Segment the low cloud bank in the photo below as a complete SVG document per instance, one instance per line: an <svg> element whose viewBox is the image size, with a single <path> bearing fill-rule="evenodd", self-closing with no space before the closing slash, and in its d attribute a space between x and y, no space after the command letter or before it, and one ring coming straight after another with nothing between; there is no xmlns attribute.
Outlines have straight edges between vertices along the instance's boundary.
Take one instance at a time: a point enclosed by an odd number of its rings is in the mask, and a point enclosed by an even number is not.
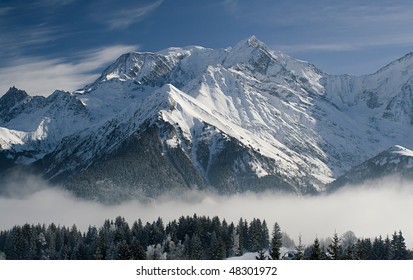
<svg viewBox="0 0 413 280"><path fill-rule="evenodd" d="M357 237L370 237L391 235L394 231L402 230L408 247L413 248L413 226L410 215L413 211L413 183L396 178L388 178L384 180L371 182L361 186L349 187L333 194L310 197L300 197L267 192L258 194L248 193L229 196L220 196L196 192L191 192L180 198L161 197L155 201L145 203L138 201L131 201L118 205L109 206L94 202L77 199L67 192L58 188L47 188L43 187L27 188L30 192L24 195L20 191L16 195L0 196L0 230L9 229L15 225L45 223L52 223L68 226L75 224L82 230L87 230L89 225L101 226L105 219L114 219L118 216L123 216L130 224L139 218L144 222L151 222L161 216L165 223L184 215L204 215L212 217L216 215L223 219L237 223L241 217L250 221L254 218L266 219L271 232L274 223L278 221L282 230L286 232L296 241L300 232L305 243L312 243L316 235L320 238L332 237L335 231L340 235L349 230L353 231Z"/></svg>

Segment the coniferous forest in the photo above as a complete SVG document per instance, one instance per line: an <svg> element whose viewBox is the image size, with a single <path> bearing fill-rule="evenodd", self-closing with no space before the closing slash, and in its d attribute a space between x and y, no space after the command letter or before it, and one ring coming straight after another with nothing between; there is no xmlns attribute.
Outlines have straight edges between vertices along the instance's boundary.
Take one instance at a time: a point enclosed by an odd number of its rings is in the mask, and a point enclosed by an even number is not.
<svg viewBox="0 0 413 280"><path fill-rule="evenodd" d="M285 233L281 231L281 226L277 222L272 226L270 231L265 220L255 219L249 222L241 218L236 225L216 217L195 216L183 216L166 224L159 218L155 221L143 224L140 219L129 225L123 217L118 217L114 220L106 220L101 227L90 226L86 232L81 232L74 224L71 228L52 224L14 226L12 229L0 232L0 259L17 260L21 259L32 260L139 260L143 259L160 260L190 260L207 259L218 260L242 255L249 252L254 253L257 260L274 259L307 260L398 260L413 259L413 252L406 248L405 240L401 231L395 232L391 236L368 238L357 238L353 232L349 231L340 236L336 233L330 238L320 240L316 237L312 245L303 245L300 235L297 244Z"/></svg>

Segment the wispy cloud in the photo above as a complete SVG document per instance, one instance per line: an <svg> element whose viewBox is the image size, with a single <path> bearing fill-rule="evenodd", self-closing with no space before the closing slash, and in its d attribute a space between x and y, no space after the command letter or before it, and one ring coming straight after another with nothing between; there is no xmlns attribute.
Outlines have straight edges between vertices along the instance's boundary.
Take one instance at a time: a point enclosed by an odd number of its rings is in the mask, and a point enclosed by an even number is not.
<svg viewBox="0 0 413 280"><path fill-rule="evenodd" d="M138 22L142 20L149 14L158 8L162 4L163 0L159 0L149 5L132 8L128 7L129 8L124 8L113 13L111 18L107 22L109 29L113 30L118 29L124 29L128 27L132 24Z"/></svg>
<svg viewBox="0 0 413 280"><path fill-rule="evenodd" d="M10 6L6 7L0 7L0 16L3 16L11 12L11 10L12 12L14 8L13 7L9 7Z"/></svg>
<svg viewBox="0 0 413 280"><path fill-rule="evenodd" d="M0 50L0 65L3 65L9 61L26 53L30 53L45 47L55 42L61 38L67 36L67 29L62 25L50 22L51 18L59 17L59 14L55 8L61 8L66 1L59 1L43 0L41 1L35 1L28 3L22 3L18 1L9 6L0 7Z"/></svg>
<svg viewBox="0 0 413 280"><path fill-rule="evenodd" d="M290 1L266 1L266 5L256 5L252 10L250 5L242 1L226 0L225 2L228 14L243 23L259 26L265 30L273 30L274 38L266 41L277 48L290 53L312 51L331 51L335 52L359 50L373 47L409 45L413 44L413 32L407 27L413 25L413 4L408 1L395 1L391 2L379 0L375 2L367 1L356 1L352 0L343 2L319 1L301 1L300 5L291 5Z"/></svg>
<svg viewBox="0 0 413 280"><path fill-rule="evenodd" d="M336 43L320 43L318 44L306 44L284 45L277 45L273 47L274 49L281 50L287 53L298 53L302 52L321 51L339 51L337 52L353 50L357 47L357 45L348 43L342 43L344 44Z"/></svg>
<svg viewBox="0 0 413 280"><path fill-rule="evenodd" d="M266 24L279 24L285 26L304 26L313 27L318 23L325 24L324 28L330 28L345 27L352 28L356 25L360 30L369 27L375 27L370 24L378 24L378 26L411 23L413 19L411 15L413 7L412 3L406 2L393 2L381 3L371 2L367 4L361 4L360 1L349 1L326 4L322 1L312 2L305 1L299 5L291 5L289 1L274 2L266 6L258 7L247 11L248 6L243 7L237 2L233 0L229 0L228 7L237 7L238 14L248 21L260 22ZM356 33L358 30L352 29Z"/></svg>
<svg viewBox="0 0 413 280"><path fill-rule="evenodd" d="M31 3L32 7L39 7L43 8L48 7L60 7L68 5L73 3L78 0L39 0Z"/></svg>
<svg viewBox="0 0 413 280"><path fill-rule="evenodd" d="M396 33L374 34L363 36L355 36L350 40L347 38L337 38L325 39L330 42L308 43L300 43L288 45L274 45L273 49L281 50L287 53L318 52L328 51L329 52L336 52L351 51L367 49L374 47L404 46L411 46L413 43L413 31L407 30L402 31L404 32Z"/></svg>
<svg viewBox="0 0 413 280"><path fill-rule="evenodd" d="M34 48L39 45L40 45L54 41L63 35L61 33L59 28L55 27L47 26L39 24L40 25L32 26L29 28L22 27L17 29L1 32L2 39L0 43L0 46L3 52L0 56L5 58L13 56L12 54L17 53L21 50L28 47Z"/></svg>
<svg viewBox="0 0 413 280"><path fill-rule="evenodd" d="M67 59L55 59L40 57L26 57L15 60L12 65L6 67L0 68L0 94L4 94L10 86L14 86L26 90L29 94L46 96L51 94L56 89L71 91L75 90L96 79L100 73L101 68L112 62L119 56L124 53L130 52L138 49L138 45L117 45L95 49L80 53L75 56L76 62L73 62L73 57Z"/></svg>
<svg viewBox="0 0 413 280"><path fill-rule="evenodd" d="M238 5L237 0L224 0L223 4L224 6L227 10L228 11L233 14L235 14L237 13L239 8L238 9Z"/></svg>

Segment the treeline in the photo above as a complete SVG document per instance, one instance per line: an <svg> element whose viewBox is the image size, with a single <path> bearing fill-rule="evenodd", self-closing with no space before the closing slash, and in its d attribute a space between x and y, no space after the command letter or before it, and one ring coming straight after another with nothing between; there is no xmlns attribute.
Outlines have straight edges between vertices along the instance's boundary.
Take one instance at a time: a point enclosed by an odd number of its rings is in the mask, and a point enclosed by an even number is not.
<svg viewBox="0 0 413 280"><path fill-rule="evenodd" d="M305 248L297 248L295 256L296 259L327 260L404 260L413 259L413 252L407 249L405 241L401 231L393 233L392 237L387 236L383 239L382 235L373 239L369 238L356 238L354 234L350 231L345 234L340 239L336 232L327 246L321 244L318 238L315 239L313 244L304 249Z"/></svg>
<svg viewBox="0 0 413 280"><path fill-rule="evenodd" d="M295 245L288 235L282 232L277 222L272 226L271 237L265 220L255 219L249 222L241 218L237 224L227 222L216 217L211 217L193 215L179 218L165 225L160 217L155 222L143 224L140 219L136 221L130 226L123 217L118 217L114 220L106 220L100 228L90 226L87 231L83 233L74 225L70 227L51 225L30 225L16 226L9 230L0 232L0 255L7 259L54 260L90 260L169 259L223 259L235 256L240 256L247 252L254 252L257 259L411 259L411 252L407 249L401 232L393 234L393 238L357 239L354 235L348 234L339 239L336 233L332 240L320 242L316 237L314 244L305 247L299 237L299 244ZM291 248L286 251L285 247Z"/></svg>
<svg viewBox="0 0 413 280"><path fill-rule="evenodd" d="M228 224L225 220L221 221L218 217L209 218L204 216L200 217L194 215L180 218L165 225L161 218L151 223L143 224L140 219L136 221L130 227L123 217L118 217L114 220L106 220L99 229L91 225L84 234L74 225L70 228L53 225L31 225L15 226L10 230L0 232L0 251L4 252L7 259L53 259L81 260L98 259L114 260L137 259L222 259L232 256L238 256L247 251L255 252L269 246L269 234L266 222L255 219L249 223L241 218L237 226L232 223Z"/></svg>

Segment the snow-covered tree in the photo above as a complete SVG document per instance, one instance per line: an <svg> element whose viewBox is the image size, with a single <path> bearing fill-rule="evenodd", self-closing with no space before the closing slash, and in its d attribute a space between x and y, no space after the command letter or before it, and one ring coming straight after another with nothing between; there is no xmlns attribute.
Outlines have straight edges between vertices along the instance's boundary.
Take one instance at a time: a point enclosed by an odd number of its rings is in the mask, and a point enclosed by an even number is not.
<svg viewBox="0 0 413 280"><path fill-rule="evenodd" d="M296 253L294 257L295 260L302 260L304 259L304 255L305 245L303 245L302 240L302 236L300 232L298 239L299 242L297 246L295 247Z"/></svg>
<svg viewBox="0 0 413 280"><path fill-rule="evenodd" d="M160 243L156 245L150 245L147 247L146 254L146 259L151 260L166 260L166 253L163 253L163 249Z"/></svg>
<svg viewBox="0 0 413 280"><path fill-rule="evenodd" d="M337 233L335 233L332 240L332 243L330 243L327 249L329 259L338 260L342 258L342 248L340 242L340 240Z"/></svg>

